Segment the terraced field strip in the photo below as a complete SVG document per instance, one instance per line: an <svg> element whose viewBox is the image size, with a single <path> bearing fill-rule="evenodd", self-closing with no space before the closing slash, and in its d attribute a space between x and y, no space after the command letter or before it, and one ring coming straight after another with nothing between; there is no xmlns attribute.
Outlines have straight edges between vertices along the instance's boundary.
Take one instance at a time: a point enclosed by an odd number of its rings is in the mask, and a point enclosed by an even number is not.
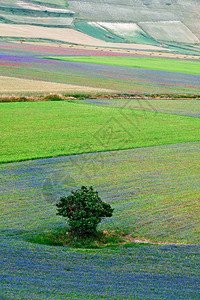
<svg viewBox="0 0 200 300"><path fill-rule="evenodd" d="M31 38L39 38L48 39L70 43L83 45L111 47L117 48L136 49L159 50L167 50L161 47L150 45L142 45L122 43L114 43L102 41L77 31L73 29L63 28L45 28L40 26L8 24L0 24L0 36L8 37Z"/></svg>
<svg viewBox="0 0 200 300"><path fill-rule="evenodd" d="M67 1L63 0L57 0L55 4L55 1L53 0L33 0L28 3L26 1L10 0L9 0L5 2L4 0L0 0L0 6L11 8L20 8L30 10L40 10L38 11L46 10L50 9L48 10L56 11L57 8L59 12L68 12L68 10L63 9L65 8L69 5L67 5Z"/></svg>
<svg viewBox="0 0 200 300"><path fill-rule="evenodd" d="M137 44L135 50L129 49L125 49L118 47L112 47L93 46L79 45L69 44L62 42L56 42L52 40L47 41L47 40L40 41L36 39L28 39L21 41L16 38L10 38L9 41L13 44L18 44L26 46L32 45L37 46L42 46L46 47L46 46L59 48L63 49L73 49L89 51L95 51L100 53L103 55L104 53L112 55L120 55L120 54L129 56L133 55L144 56L162 57L171 58L199 60L199 56L198 54L200 50L199 46L191 48L187 47L184 51L184 49L177 48L176 53L172 52L175 51L169 47L169 49L162 50L162 52L158 50L155 51L150 49L145 45ZM189 54L193 52L197 54ZM193 51L192 49L196 49ZM185 50L185 54L184 53Z"/></svg>
<svg viewBox="0 0 200 300"><path fill-rule="evenodd" d="M70 44L60 43L62 42L55 43L54 41L50 42L51 41L47 42L43 41L44 42L26 40L22 41L12 40L12 44L23 46L28 48L29 46L31 49L31 45L36 47L36 50L38 46L43 47L48 47L52 49L51 52L55 52L55 48L60 51L60 54L65 54L61 51L68 50L74 51L78 51L82 50L85 51L84 55L87 55L86 51L90 52L94 51L92 55L88 53L88 55L105 56L124 56L122 55L129 56L148 56L159 57L179 59L199 60L200 59L199 55L182 54L178 52L174 53L169 49L168 51L164 52L155 51L147 50L141 50L143 46L141 45L137 45L137 50L114 48L101 47L89 46L76 45ZM1 46L2 48L2 43Z"/></svg>
<svg viewBox="0 0 200 300"><path fill-rule="evenodd" d="M94 22L88 22L90 23L84 22L79 22L75 23L75 28L80 31L90 36L94 36L93 37L107 42L126 43L127 41L122 37L120 37L108 31L98 24Z"/></svg>
<svg viewBox="0 0 200 300"><path fill-rule="evenodd" d="M0 13L0 17L2 17L13 24L22 24L37 25L44 26L59 27L57 26L66 27L70 27L71 24L72 26L73 18L71 17L37 17L25 16L9 14L3 13L5 14Z"/></svg>
<svg viewBox="0 0 200 300"><path fill-rule="evenodd" d="M111 57L113 58L107 57L101 57L83 56L77 57L49 57L50 59L54 59L59 60L85 63L100 64L129 67L136 68L140 68L154 70L158 70L171 72L178 73L195 74L200 75L200 63L191 61L172 60L161 58L136 57Z"/></svg>
<svg viewBox="0 0 200 300"><path fill-rule="evenodd" d="M55 3L54 1L50 0L45 0L47 1L41 0L33 0L28 3L26 1L10 0L6 1L0 0L0 7L3 8L8 8L12 10L17 8L22 14L23 16L23 12L25 13L29 12L31 15L32 11L47 12L60 13L64 13L66 14L72 11L66 9L68 5L66 0L59 0ZM22 9L22 13L21 11Z"/></svg>

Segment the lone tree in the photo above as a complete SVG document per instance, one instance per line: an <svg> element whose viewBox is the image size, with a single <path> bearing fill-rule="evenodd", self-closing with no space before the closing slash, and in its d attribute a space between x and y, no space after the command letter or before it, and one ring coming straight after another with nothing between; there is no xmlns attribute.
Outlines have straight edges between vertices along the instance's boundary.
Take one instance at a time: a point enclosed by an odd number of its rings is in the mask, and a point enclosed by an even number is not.
<svg viewBox="0 0 200 300"><path fill-rule="evenodd" d="M83 186L79 189L71 192L71 194L66 197L61 197L59 203L56 204L57 208L57 215L60 215L68 219L68 223L70 227L70 231L71 233L80 237L83 236L89 236L93 235L94 236L97 232L97 226L101 221L102 217L111 217L114 209L108 204L102 201L99 196L97 191L94 191L93 187L86 188L88 187Z"/></svg>

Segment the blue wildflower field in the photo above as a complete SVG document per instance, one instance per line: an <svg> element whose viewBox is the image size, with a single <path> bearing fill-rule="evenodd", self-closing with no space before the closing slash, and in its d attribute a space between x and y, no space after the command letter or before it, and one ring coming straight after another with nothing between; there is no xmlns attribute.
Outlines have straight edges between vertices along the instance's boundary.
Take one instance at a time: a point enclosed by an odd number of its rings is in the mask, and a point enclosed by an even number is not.
<svg viewBox="0 0 200 300"><path fill-rule="evenodd" d="M200 252L199 246L149 246L141 246L125 249L123 247L116 250L71 250L65 247L54 247L32 244L20 241L10 233L10 238L5 234L1 234L1 258L0 293L1 299L199 299L199 270L198 259Z"/></svg>

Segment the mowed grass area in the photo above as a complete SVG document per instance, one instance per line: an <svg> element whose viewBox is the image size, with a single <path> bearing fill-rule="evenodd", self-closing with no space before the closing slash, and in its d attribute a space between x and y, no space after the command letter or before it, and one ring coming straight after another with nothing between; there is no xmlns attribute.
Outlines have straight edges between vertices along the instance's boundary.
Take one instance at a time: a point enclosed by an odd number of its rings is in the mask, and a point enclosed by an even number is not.
<svg viewBox="0 0 200 300"><path fill-rule="evenodd" d="M97 106L69 101L64 101L60 102L16 103L0 103L0 114L1 118L0 129L1 144L0 151L0 162L9 162L46 157L112 150L135 148L188 142L195 141L199 141L200 122L199 118L159 113L155 111L151 112L121 108Z"/></svg>
<svg viewBox="0 0 200 300"><path fill-rule="evenodd" d="M87 63L98 64L103 64L117 66L148 69L153 70L169 71L170 72L180 73L195 74L200 75L200 63L191 61L160 58L151 57L153 58L145 57L111 57L91 56L80 56L76 57L49 57L49 58L58 60L67 61Z"/></svg>

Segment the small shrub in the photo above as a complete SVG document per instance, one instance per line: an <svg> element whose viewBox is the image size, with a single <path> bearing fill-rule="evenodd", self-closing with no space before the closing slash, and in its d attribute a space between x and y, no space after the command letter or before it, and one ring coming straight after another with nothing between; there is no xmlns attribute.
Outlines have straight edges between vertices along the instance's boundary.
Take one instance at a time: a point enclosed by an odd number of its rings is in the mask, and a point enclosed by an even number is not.
<svg viewBox="0 0 200 300"><path fill-rule="evenodd" d="M113 212L113 208L108 204L102 201L98 194L98 192L94 191L92 187L87 188L86 186L83 186L79 189L71 192L71 194L66 197L61 197L59 203L56 204L58 210L57 214L67 218L69 227L70 227L69 232L79 237L84 236L95 236L97 233L97 226L101 221L102 218L107 217L111 217Z"/></svg>
<svg viewBox="0 0 200 300"><path fill-rule="evenodd" d="M50 94L43 97L44 102L45 101L62 101L63 99L64 98L60 95L56 94Z"/></svg>

